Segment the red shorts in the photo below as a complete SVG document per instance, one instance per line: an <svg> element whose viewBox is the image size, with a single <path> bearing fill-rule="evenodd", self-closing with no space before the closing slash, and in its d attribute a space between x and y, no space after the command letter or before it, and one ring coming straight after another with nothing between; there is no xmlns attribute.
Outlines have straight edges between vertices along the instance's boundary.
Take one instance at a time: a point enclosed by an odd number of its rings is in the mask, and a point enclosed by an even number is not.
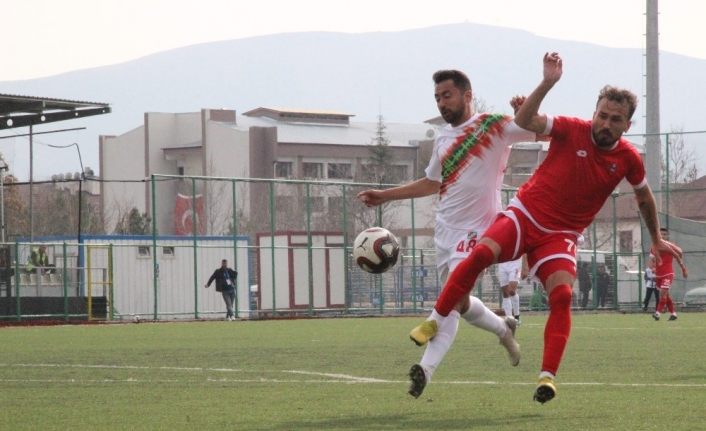
<svg viewBox="0 0 706 431"><path fill-rule="evenodd" d="M579 233L567 231L563 232L553 231L537 226L525 213L514 207L509 207L508 211L502 212L483 236L492 239L500 245L502 251L498 259L499 262L512 261L526 252L531 275L536 274L542 283L546 284L547 277L558 270L564 270L568 272L575 278L576 274L576 252ZM552 265L543 265L551 261Z"/></svg>
<svg viewBox="0 0 706 431"><path fill-rule="evenodd" d="M658 289L662 289L667 290L670 288L674 278L674 274L669 274L667 275L661 276L657 276L656 279L656 286Z"/></svg>

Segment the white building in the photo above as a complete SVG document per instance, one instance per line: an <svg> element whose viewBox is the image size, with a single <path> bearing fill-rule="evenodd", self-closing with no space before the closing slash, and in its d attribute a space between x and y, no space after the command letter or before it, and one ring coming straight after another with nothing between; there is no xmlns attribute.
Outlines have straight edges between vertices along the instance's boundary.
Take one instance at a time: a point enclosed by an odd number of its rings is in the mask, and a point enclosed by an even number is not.
<svg viewBox="0 0 706 431"><path fill-rule="evenodd" d="M100 136L100 172L102 180L102 211L108 233L114 228L119 217L134 207L147 214L152 214L150 182L118 182L127 180L146 179L152 174L244 178L314 179L335 182L365 181L371 173L365 170L370 158L369 146L373 144L378 128L378 122L351 122L353 115L344 113L263 108L258 108L237 116L234 110L203 109L200 113L145 113L144 124L119 136ZM436 126L427 123L409 124L385 123L385 136L388 140L394 163L386 168L404 182L422 175L432 147ZM202 200L196 204L204 228L199 233L219 235L227 231L233 215L230 186L224 182L220 188L198 181L196 193ZM156 214L159 234L179 233L178 195L190 197L193 193L191 181L175 179L171 181L159 181L156 188ZM246 215L257 206L266 205L267 185L238 184L238 206ZM320 191L312 196L312 211L324 215L341 201ZM285 187L277 189L278 210L290 208L300 196ZM432 220L432 205L422 205L430 210L417 215L416 225L430 227ZM408 219L407 211L400 211L402 219ZM399 220L400 225L409 225L408 221Z"/></svg>

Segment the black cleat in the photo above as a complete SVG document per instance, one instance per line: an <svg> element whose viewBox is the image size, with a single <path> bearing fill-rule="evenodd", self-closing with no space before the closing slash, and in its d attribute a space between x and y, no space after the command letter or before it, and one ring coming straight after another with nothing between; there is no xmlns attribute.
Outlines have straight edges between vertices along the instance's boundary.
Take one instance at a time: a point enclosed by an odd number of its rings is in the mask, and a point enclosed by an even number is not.
<svg viewBox="0 0 706 431"><path fill-rule="evenodd" d="M414 364L410 369L409 374L410 382L410 386L408 392L411 395L415 398L417 398L421 395L425 388L427 382L425 373L423 368L419 364Z"/></svg>
<svg viewBox="0 0 706 431"><path fill-rule="evenodd" d="M677 316L675 315L671 315L668 320L670 321L677 320Z"/></svg>

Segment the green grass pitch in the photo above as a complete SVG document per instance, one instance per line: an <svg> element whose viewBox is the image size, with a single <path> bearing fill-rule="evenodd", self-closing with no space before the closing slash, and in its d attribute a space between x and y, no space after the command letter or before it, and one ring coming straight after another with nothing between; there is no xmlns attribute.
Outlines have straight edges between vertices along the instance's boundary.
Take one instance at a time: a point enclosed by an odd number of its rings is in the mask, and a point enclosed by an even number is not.
<svg viewBox="0 0 706 431"><path fill-rule="evenodd" d="M132 430L470 430L706 430L706 313L681 313L677 321L653 321L649 314L605 314L573 315L573 330L557 381L558 397L543 406L531 400L540 364L545 315L525 315L517 335L524 352L520 366L512 369L495 337L462 322L454 346L422 396L416 400L407 395L407 370L424 352L408 340L408 331L424 317L384 318L347 318L300 320L9 327L0 328L0 430L64 430L71 429Z"/></svg>

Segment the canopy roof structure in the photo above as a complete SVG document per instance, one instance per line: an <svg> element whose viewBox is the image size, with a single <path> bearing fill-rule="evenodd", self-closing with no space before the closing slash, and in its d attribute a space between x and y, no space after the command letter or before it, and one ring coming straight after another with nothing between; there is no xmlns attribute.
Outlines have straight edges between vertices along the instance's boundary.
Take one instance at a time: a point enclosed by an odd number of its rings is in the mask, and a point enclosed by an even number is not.
<svg viewBox="0 0 706 431"><path fill-rule="evenodd" d="M4 94L0 94L0 130L48 123L96 115L106 114L112 112L109 104L103 103L25 96Z"/></svg>

